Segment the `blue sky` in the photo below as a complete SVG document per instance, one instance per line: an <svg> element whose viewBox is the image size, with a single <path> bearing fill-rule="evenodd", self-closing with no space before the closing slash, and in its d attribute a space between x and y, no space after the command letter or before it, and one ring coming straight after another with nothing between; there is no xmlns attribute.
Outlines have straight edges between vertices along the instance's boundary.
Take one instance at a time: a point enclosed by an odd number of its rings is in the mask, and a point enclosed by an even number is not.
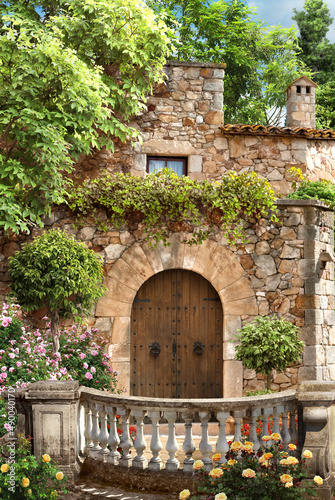
<svg viewBox="0 0 335 500"><path fill-rule="evenodd" d="M292 25L296 25L291 18L293 13L293 7L300 11L303 10L304 0L247 0L248 6L257 7L258 17L269 25L280 24L284 27L291 27ZM327 36L330 42L335 43L335 23L334 20L332 25L330 27ZM332 16L335 20L335 0L328 0L328 7L330 10Z"/></svg>

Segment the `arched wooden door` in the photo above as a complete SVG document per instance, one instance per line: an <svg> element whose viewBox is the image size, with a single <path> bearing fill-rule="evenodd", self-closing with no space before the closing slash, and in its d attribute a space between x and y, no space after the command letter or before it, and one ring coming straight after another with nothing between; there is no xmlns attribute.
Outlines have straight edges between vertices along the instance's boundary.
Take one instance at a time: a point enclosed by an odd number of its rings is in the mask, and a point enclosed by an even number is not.
<svg viewBox="0 0 335 500"><path fill-rule="evenodd" d="M215 398L223 396L223 310L218 294L210 283L200 275L190 271L175 269L161 272L146 281L139 290L133 303L131 323L131 395L152 397L183 398Z"/></svg>

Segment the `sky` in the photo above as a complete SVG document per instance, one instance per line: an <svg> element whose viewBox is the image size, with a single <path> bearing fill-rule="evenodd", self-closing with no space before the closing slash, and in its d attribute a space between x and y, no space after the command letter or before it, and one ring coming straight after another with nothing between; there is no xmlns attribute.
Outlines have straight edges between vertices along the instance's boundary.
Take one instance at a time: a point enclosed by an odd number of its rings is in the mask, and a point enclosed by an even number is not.
<svg viewBox="0 0 335 500"><path fill-rule="evenodd" d="M295 7L298 11L303 10L304 0L247 0L248 5L251 7L257 7L258 17L269 25L275 25L280 23L285 29L297 24L292 20L293 10ZM329 28L327 36L328 40L332 43L335 43L335 0L328 0L327 4L332 16L334 19L333 23Z"/></svg>

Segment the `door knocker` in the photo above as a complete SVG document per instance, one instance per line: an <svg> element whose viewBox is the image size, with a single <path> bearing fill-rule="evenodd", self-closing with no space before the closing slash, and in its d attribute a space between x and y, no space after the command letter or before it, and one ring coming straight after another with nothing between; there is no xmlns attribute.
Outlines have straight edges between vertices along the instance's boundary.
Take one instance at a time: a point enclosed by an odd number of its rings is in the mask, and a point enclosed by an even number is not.
<svg viewBox="0 0 335 500"><path fill-rule="evenodd" d="M160 345L160 344L156 341L149 345L150 351L150 353L154 355L154 356L158 356L159 355L161 350Z"/></svg>
<svg viewBox="0 0 335 500"><path fill-rule="evenodd" d="M199 341L195 341L193 347L193 352L198 355L201 355L203 352L203 348L206 346Z"/></svg>

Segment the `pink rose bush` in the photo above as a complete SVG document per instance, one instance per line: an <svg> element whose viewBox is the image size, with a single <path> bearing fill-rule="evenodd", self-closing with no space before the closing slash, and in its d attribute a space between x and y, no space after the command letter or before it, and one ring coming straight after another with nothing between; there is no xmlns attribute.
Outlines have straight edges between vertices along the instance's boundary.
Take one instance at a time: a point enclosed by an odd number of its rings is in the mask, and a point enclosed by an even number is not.
<svg viewBox="0 0 335 500"><path fill-rule="evenodd" d="M6 328L0 326L0 393L9 386L24 388L30 383L41 380L78 380L80 385L101 389L107 389L114 392L116 385L116 374L111 366L110 359L106 351L107 343L98 333L96 329L84 330L76 325L61 331L59 354L52 354L52 336L49 328L43 329L35 329L25 325L20 318L20 310L18 306L9 306L5 304L2 313L4 317L4 311L12 320ZM4 424L6 420L5 409L5 401L0 399L0 435L5 432Z"/></svg>

